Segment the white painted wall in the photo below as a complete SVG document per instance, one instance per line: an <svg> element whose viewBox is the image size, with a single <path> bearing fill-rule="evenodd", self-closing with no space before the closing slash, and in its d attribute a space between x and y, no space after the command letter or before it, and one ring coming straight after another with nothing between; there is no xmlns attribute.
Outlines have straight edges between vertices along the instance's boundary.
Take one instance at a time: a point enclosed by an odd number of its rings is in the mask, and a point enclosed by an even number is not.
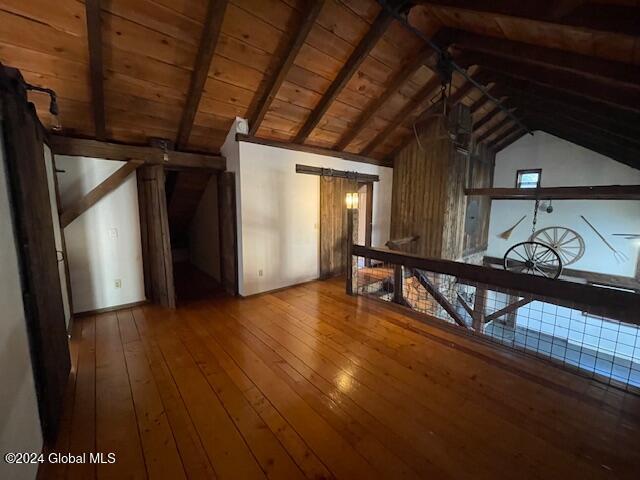
<svg viewBox="0 0 640 480"><path fill-rule="evenodd" d="M240 279L240 293L245 296L316 279L319 275L319 234L320 180L318 176L299 174L295 173L295 165L300 164L380 175L380 182L374 183L374 193L372 245L381 246L389 239L392 177L392 169L363 163L249 143L241 142L239 148L240 215L238 220L243 236L239 246L242 252L242 275ZM261 269L264 275L259 275Z"/></svg>
<svg viewBox="0 0 640 480"><path fill-rule="evenodd" d="M199 203L190 225L189 239L190 243L189 248L190 260L192 264L215 279L220 281L220 262L218 216L218 200L217 175L212 175Z"/></svg>
<svg viewBox="0 0 640 480"><path fill-rule="evenodd" d="M611 236L612 233L640 233L640 201L602 200L566 200L553 202L554 212L550 214L539 211L537 229L552 226L563 226L573 229L583 237L585 242L585 254L581 260L568 267L572 269L634 277L637 263L640 241ZM494 178L494 187L514 187L517 169L542 168L542 187L629 184L640 184L640 172L604 156L543 132L535 132L534 136L525 136L497 154ZM501 258L509 247L519 242L526 241L531 234L534 201L497 200L492 202L487 255ZM579 216L584 215L605 237L613 246L627 255L630 260L618 264L610 251ZM524 214L528 216L507 240L500 239L498 235L514 225Z"/></svg>
<svg viewBox="0 0 640 480"><path fill-rule="evenodd" d="M41 452L42 442L35 386L28 341L18 266L18 259L10 208L7 174L4 159L4 147L0 146L0 313L0 386L0 458L4 458L5 452ZM36 478L38 464L10 465L0 459L0 478L9 480ZM0 131L0 143L3 138Z"/></svg>
<svg viewBox="0 0 640 480"><path fill-rule="evenodd" d="M117 306L145 300L136 176L135 171L118 187L81 215L64 230L69 264L74 313ZM56 156L56 166L66 172L58 174L59 187L63 209L80 198L125 164L121 162L95 158ZM115 282L118 278L121 282L121 288L116 288Z"/></svg>

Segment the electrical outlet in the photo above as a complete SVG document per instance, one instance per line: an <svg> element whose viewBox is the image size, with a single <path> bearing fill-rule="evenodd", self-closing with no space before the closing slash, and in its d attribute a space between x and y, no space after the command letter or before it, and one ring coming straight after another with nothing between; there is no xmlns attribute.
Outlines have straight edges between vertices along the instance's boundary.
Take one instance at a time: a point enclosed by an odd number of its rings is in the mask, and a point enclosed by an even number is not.
<svg viewBox="0 0 640 480"><path fill-rule="evenodd" d="M116 279L115 282L115 288L120 289L122 287L122 283L121 279Z"/></svg>
<svg viewBox="0 0 640 480"><path fill-rule="evenodd" d="M258 276L261 277L263 276L263 271L261 268L258 272Z"/></svg>
<svg viewBox="0 0 640 480"><path fill-rule="evenodd" d="M117 239L118 237L118 232L117 228L111 228L108 230L109 238L113 239Z"/></svg>

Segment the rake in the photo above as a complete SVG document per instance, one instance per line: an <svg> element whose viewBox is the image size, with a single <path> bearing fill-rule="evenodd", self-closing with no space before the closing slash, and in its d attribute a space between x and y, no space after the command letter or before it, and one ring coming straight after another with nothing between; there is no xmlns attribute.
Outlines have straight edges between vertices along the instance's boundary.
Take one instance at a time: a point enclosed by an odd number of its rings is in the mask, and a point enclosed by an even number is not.
<svg viewBox="0 0 640 480"><path fill-rule="evenodd" d="M629 259L627 255L613 247L599 231L581 214L581 217L613 253L615 259L617 263L622 263L628 261Z"/></svg>

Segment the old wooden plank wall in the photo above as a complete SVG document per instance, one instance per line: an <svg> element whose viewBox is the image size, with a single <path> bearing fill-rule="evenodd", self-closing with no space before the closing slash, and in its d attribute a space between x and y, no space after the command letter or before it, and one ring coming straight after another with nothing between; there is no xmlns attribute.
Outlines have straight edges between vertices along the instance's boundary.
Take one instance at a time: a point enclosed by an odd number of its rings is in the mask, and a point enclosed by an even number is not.
<svg viewBox="0 0 640 480"><path fill-rule="evenodd" d="M432 121L427 123L419 133L420 143L414 139L395 157L392 200L391 227L391 239L403 238L416 235L420 238L412 244L405 247L407 251L424 256L432 256L450 259L457 259L462 255L463 245L464 217L466 202L463 191L465 182L467 163L465 156L455 152L454 146L449 139L444 118L437 117Z"/></svg>
<svg viewBox="0 0 640 480"><path fill-rule="evenodd" d="M485 251L487 247L491 204L491 198L487 196L467 196L467 208L474 200L478 205L478 227L470 234L465 232L463 254L466 256ZM485 145L481 144L474 153L471 158L470 172L469 177L469 183L472 188L487 188L493 186L493 174L495 162L495 153L491 150L487 149Z"/></svg>

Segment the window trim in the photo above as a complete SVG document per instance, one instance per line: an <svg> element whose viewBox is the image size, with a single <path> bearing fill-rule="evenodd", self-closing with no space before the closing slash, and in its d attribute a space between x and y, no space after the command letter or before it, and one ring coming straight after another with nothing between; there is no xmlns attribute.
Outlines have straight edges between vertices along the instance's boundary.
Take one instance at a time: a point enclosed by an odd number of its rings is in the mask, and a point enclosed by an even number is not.
<svg viewBox="0 0 640 480"><path fill-rule="evenodd" d="M519 188L517 189L524 188L519 186L519 178L521 174L534 173L538 173L538 182L536 188L540 188L541 184L542 175L542 171L541 167L536 169L520 169L516 171L515 180L515 188Z"/></svg>

